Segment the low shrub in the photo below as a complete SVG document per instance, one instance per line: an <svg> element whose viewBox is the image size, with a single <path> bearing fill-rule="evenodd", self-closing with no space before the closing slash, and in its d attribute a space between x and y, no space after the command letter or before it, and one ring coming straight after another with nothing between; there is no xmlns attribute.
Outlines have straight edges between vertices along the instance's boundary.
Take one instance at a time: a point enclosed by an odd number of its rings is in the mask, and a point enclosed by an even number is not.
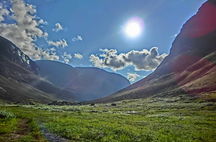
<svg viewBox="0 0 216 142"><path fill-rule="evenodd" d="M6 110L0 110L0 119L7 119L16 118L16 117L13 113L5 111Z"/></svg>

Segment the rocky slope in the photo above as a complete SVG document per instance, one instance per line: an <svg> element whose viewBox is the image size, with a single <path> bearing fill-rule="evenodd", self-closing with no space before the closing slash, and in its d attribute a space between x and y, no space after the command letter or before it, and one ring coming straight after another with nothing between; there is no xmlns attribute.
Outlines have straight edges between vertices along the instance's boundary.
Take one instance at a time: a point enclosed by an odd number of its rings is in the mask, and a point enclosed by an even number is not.
<svg viewBox="0 0 216 142"><path fill-rule="evenodd" d="M33 61L26 55L17 47L13 43L2 37L0 37L0 99L3 100L10 102L14 102L27 103L31 101L42 103L46 103L50 102L54 100L70 100L72 101L74 97L72 92L58 88L48 81L38 76L38 67L34 61Z"/></svg>
<svg viewBox="0 0 216 142"><path fill-rule="evenodd" d="M39 74L54 84L58 86L67 90L72 90L73 92L77 92L77 94L76 99L80 101L96 99L101 98L113 93L130 85L129 81L127 79L120 75L114 73L110 73L98 68L86 67L77 67L75 68L69 65L62 63L54 61L42 60L36 62L39 67Z"/></svg>
<svg viewBox="0 0 216 142"><path fill-rule="evenodd" d="M179 95L181 94L199 97L209 100L216 100L216 34L216 0L210 0L205 3L202 6L198 11L196 15L189 19L183 26L181 31L176 38L173 43L170 53L156 70L151 74L147 77L140 81L108 97L95 101L96 102L107 102L116 101L124 99L130 99L143 98L151 96L164 96Z"/></svg>

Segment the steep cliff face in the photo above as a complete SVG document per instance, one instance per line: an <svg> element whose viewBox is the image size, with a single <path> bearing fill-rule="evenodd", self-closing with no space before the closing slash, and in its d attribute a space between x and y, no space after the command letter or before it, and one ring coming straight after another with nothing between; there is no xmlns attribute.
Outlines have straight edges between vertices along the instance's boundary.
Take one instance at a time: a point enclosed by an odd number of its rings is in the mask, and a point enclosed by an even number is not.
<svg viewBox="0 0 216 142"><path fill-rule="evenodd" d="M174 41L169 55L158 68L155 72L155 73L159 74L163 74L173 72L180 72L190 65L191 65L205 56L215 51L216 47L215 48L216 42L216 32L215 34L216 28L216 4L215 4L211 1L209 1L202 5L202 6L198 11L198 13L185 23L181 31Z"/></svg>
<svg viewBox="0 0 216 142"><path fill-rule="evenodd" d="M182 94L201 96L207 99L216 99L214 93L216 90L216 0L210 0L205 3L202 6L198 11L196 15L191 18L185 23L180 32L174 41L171 48L170 53L155 71L151 74L142 80L114 94L109 97L99 100L99 102L108 101L115 101L119 100L126 99L142 98L155 95L158 96L162 96Z"/></svg>

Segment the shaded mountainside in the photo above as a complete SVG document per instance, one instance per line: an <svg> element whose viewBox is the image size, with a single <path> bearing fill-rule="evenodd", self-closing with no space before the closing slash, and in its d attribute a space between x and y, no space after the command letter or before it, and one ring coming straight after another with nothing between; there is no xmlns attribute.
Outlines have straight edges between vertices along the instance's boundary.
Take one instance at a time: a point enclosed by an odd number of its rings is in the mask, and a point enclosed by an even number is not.
<svg viewBox="0 0 216 142"><path fill-rule="evenodd" d="M143 98L151 96L169 96L182 94L189 95L197 97L201 97L208 100L216 100L216 0L210 0L205 3L202 6L198 11L196 15L189 19L183 26L181 31L174 41L171 49L170 53L156 70L151 74L142 80L112 95L108 97L94 101L97 102L109 102L116 101L124 99L130 99Z"/></svg>
<svg viewBox="0 0 216 142"><path fill-rule="evenodd" d="M81 101L88 100L97 99L106 96L126 87L130 85L129 81L125 78L119 74L111 73L108 72L98 68L88 67L77 67L75 68L69 65L62 63L54 61L42 60L38 60L40 61L36 61L36 62L39 67L39 74L44 78L45 78L54 84L58 86L67 90L72 90L73 92L77 92L77 94L76 99Z"/></svg>
<svg viewBox="0 0 216 142"><path fill-rule="evenodd" d="M18 48L13 43L6 39L0 36L0 55L1 63L6 62L12 62L18 66L19 66L26 70L33 72L37 74L38 67L37 66L35 62L34 62ZM5 69L6 67L1 65L0 72L4 74L10 73L9 70L11 69L8 69L8 73Z"/></svg>
<svg viewBox="0 0 216 142"><path fill-rule="evenodd" d="M42 103L46 103L50 102L54 100L68 100L72 101L74 97L73 93L66 90L61 89L55 86L51 83L44 79L38 76L38 67L34 61L33 61L11 42L8 40L2 37L0 37L0 99L3 100L10 102L15 102L26 103L30 101L38 102Z"/></svg>

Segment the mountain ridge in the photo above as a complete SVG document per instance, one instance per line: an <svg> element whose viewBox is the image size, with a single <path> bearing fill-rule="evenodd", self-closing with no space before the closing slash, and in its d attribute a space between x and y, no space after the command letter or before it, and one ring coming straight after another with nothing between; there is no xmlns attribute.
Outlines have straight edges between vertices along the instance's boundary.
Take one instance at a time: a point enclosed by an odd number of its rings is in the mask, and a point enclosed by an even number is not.
<svg viewBox="0 0 216 142"><path fill-rule="evenodd" d="M124 77L118 74L105 71L105 70L93 67L73 67L69 65L64 65L64 63L59 62L55 61L43 60L38 60L36 62L40 69L39 70L39 74L43 77L47 79L56 85L67 90L72 90L78 94L79 94L77 99L81 101L90 100L100 98L106 96L130 85L129 81Z"/></svg>

